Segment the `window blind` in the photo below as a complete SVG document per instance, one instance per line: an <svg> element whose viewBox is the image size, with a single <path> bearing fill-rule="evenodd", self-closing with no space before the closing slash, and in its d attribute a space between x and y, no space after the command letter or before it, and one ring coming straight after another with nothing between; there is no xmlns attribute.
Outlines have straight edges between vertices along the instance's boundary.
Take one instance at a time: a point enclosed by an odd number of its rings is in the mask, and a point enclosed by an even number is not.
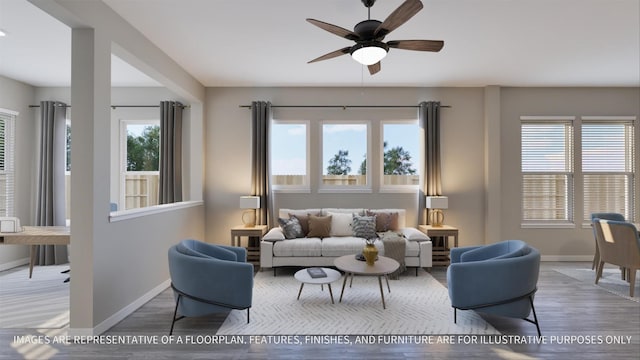
<svg viewBox="0 0 640 360"><path fill-rule="evenodd" d="M547 120L541 121L523 121L521 125L521 160L522 182L522 222L538 222L542 223L567 222L572 221L573 197L573 123L569 120Z"/></svg>
<svg viewBox="0 0 640 360"><path fill-rule="evenodd" d="M586 223L590 222L591 213L598 212L615 212L623 214L627 220L635 220L634 207L634 193L635 159L634 144L635 138L633 121L589 120L582 123L582 158L584 201L583 221Z"/></svg>
<svg viewBox="0 0 640 360"><path fill-rule="evenodd" d="M14 216L15 209L14 198L14 174L15 170L14 157L14 151L15 141L14 136L15 120L16 116L11 113L0 111L0 216Z"/></svg>

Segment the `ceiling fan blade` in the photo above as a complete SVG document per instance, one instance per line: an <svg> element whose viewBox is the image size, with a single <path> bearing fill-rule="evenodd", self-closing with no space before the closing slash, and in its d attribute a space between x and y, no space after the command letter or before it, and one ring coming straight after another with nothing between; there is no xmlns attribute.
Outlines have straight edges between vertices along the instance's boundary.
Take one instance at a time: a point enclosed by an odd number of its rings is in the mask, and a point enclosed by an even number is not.
<svg viewBox="0 0 640 360"><path fill-rule="evenodd" d="M350 53L350 51L351 47L346 47L326 54L307 62L310 63L330 59L336 57Z"/></svg>
<svg viewBox="0 0 640 360"><path fill-rule="evenodd" d="M390 48L395 48L407 50L422 51L428 51L437 52L441 50L444 45L444 41L436 40L396 40L394 41L388 41L387 44Z"/></svg>
<svg viewBox="0 0 640 360"><path fill-rule="evenodd" d="M387 17L382 24L379 25L375 32L375 37L378 38L386 36L389 33L403 24L416 14L423 8L423 3L419 0L407 0L402 4Z"/></svg>
<svg viewBox="0 0 640 360"><path fill-rule="evenodd" d="M368 69L371 75L373 75L380 71L381 69L381 64L382 63L378 62L372 65L368 65Z"/></svg>
<svg viewBox="0 0 640 360"><path fill-rule="evenodd" d="M310 23L324 30L334 34L341 37L351 40L358 40L361 38L357 34L351 31L338 26L321 21L313 19L307 18L306 20Z"/></svg>

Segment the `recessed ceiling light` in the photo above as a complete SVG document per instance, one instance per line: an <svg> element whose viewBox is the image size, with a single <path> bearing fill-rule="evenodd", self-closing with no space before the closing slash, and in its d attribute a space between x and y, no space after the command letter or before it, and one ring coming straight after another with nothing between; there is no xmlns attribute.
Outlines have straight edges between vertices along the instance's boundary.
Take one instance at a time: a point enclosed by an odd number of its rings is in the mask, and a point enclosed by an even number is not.
<svg viewBox="0 0 640 360"><path fill-rule="evenodd" d="M0 37L4 37L8 35L7 34L4 30L0 29Z"/></svg>

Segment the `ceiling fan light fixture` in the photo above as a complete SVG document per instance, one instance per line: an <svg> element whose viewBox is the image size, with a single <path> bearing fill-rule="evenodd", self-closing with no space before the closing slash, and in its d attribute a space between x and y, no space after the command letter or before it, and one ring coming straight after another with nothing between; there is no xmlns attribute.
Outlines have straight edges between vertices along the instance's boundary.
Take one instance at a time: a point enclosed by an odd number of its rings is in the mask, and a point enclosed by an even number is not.
<svg viewBox="0 0 640 360"><path fill-rule="evenodd" d="M359 43L352 47L351 52L352 58L361 64L367 66L372 65L377 63L384 58L387 54L388 50L388 46L384 43L377 41L370 42L364 43Z"/></svg>

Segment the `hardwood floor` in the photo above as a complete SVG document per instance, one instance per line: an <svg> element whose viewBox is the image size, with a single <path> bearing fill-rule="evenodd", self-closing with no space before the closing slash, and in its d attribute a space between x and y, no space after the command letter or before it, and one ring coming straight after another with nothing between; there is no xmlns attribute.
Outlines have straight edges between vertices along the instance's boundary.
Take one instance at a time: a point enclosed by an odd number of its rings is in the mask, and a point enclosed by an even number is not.
<svg viewBox="0 0 640 360"><path fill-rule="evenodd" d="M535 304L543 337L548 344L495 344L500 338L489 338L492 344L419 344L387 345L378 343L374 345L307 344L303 345L277 344L209 344L205 345L183 344L128 344L110 345L88 344L17 344L13 342L16 335L48 335L49 339L62 333L22 329L0 329L0 359L181 359L364 359L454 359L469 358L494 359L640 359L640 303L628 300L597 287L591 282L582 282L553 270L564 267L575 268L590 268L590 263L554 263L544 262L541 267ZM165 291L103 335L114 336L155 336L159 343L167 335L173 308L173 297L169 291ZM210 317L180 320L173 334L184 339L198 340L197 336L213 336L225 318L224 314ZM486 320L505 335L536 336L535 326L522 320L484 316ZM446 272L444 268L434 268L431 274L446 286ZM617 340L625 343L603 344L587 344L583 342Z"/></svg>

